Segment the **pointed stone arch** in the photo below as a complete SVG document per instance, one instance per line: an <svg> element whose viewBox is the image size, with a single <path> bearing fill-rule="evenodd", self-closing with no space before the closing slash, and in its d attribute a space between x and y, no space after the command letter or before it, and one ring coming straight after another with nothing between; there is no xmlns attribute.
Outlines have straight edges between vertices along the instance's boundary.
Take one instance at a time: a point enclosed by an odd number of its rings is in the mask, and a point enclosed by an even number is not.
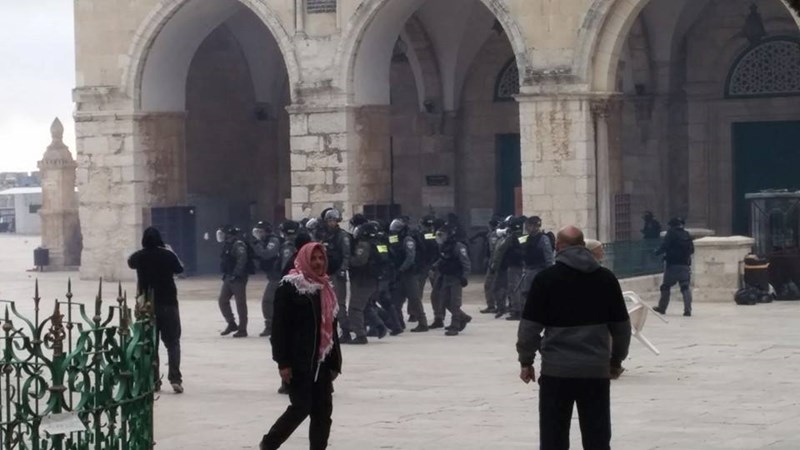
<svg viewBox="0 0 800 450"><path fill-rule="evenodd" d="M375 67L367 62L377 55L390 54L394 39L401 31L414 12L424 4L426 0L408 0L400 2L391 0L365 0L356 10L347 25L337 50L335 67L339 68L337 84L345 95L348 104L387 104L388 67ZM514 52L521 77L521 84L529 83L532 71L527 44L518 22L513 17L507 5L502 0L478 0L491 12L502 27L510 42ZM358 74L369 69L376 83L357 83Z"/></svg>
<svg viewBox="0 0 800 450"><path fill-rule="evenodd" d="M603 92L613 92L616 79L617 64L624 44L629 32L635 21L643 9L651 0L593 0L579 33L573 63L573 72L588 85L589 90ZM780 0L791 14L795 21L800 27L800 18L790 6L788 0Z"/></svg>
<svg viewBox="0 0 800 450"><path fill-rule="evenodd" d="M150 70L164 73L176 79L172 84L182 84L185 88L185 78L192 56L206 36L243 6L250 10L260 21L274 39L283 60L289 80L291 100L296 96L294 88L301 80L300 70L292 39L274 11L262 0L216 0L212 3L206 2L196 8L191 8L192 4L197 4L196 0L164 0L147 17L136 32L128 53L128 65L123 73L121 85L132 100L134 109L138 111L147 106L143 86Z"/></svg>

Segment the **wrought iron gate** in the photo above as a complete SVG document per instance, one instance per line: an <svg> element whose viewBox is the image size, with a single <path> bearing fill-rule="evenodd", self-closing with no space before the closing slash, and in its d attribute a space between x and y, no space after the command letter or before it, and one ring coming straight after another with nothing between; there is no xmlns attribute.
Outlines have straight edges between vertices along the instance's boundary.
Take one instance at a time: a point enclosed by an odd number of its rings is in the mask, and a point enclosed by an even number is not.
<svg viewBox="0 0 800 450"><path fill-rule="evenodd" d="M139 299L130 307L120 284L116 301L104 308L102 279L94 303L90 305L74 301L70 281L64 301L55 300L51 316L41 319L38 281L35 288L33 318L20 313L15 302L0 299L0 314L4 314L0 334L1 357L0 362L0 450L110 450L141 450L153 448L153 408L155 384L156 340L152 303L145 299Z"/></svg>

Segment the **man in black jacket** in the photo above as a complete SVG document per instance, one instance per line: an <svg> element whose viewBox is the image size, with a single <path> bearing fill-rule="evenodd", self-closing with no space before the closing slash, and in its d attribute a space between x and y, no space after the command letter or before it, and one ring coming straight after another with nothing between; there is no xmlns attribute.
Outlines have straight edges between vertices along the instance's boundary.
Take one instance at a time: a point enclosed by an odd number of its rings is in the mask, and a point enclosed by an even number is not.
<svg viewBox="0 0 800 450"><path fill-rule="evenodd" d="M181 326L177 296L177 290L174 280L174 276L183 272L183 267L175 253L168 249L164 243L159 231L155 228L150 227L145 230L142 240L143 249L136 252L128 259L129 268L137 270L137 290L139 295L152 295L156 320L157 333L167 349L169 370L168 379L175 392L179 394L184 392L182 385L182 375L180 371L180 348ZM156 384L160 385L160 378L158 374L159 364L156 364Z"/></svg>
<svg viewBox="0 0 800 450"><path fill-rule="evenodd" d="M684 221L680 218L672 218L668 224L669 228L660 248L656 251L656 255L664 255L665 267L662 284L660 288L661 294L658 306L654 310L661 314L665 314L670 300L670 290L677 282L682 293L684 304L684 316L690 317L692 313L691 270L691 258L694 252L694 247L691 235L684 228Z"/></svg>
<svg viewBox="0 0 800 450"><path fill-rule="evenodd" d="M620 286L612 272L600 266L589 250L585 248L583 233L575 227L567 227L559 232L556 245L558 252L555 265L542 271L534 278L519 326L517 348L521 370L520 377L526 384L535 381L534 362L535 354L538 350L542 357L539 400L540 420L540 449L545 450L569 449L569 433L573 404L577 404L584 449L610 450L611 429L610 408L610 380L613 368L619 369L628 352L631 334L631 325Z"/></svg>

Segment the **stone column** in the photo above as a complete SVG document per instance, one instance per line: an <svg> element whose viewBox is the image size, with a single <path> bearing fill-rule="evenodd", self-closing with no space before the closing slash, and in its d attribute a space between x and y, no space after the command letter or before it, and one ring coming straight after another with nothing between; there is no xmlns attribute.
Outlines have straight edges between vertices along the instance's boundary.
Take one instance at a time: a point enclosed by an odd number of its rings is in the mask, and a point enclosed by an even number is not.
<svg viewBox="0 0 800 450"><path fill-rule="evenodd" d="M49 249L50 255L50 269L65 269L80 266L82 243L78 207L78 199L75 191L77 165L63 140L64 127L57 117L51 126L52 141L38 165L42 179L42 207L40 214L42 221L42 247Z"/></svg>
<svg viewBox="0 0 800 450"><path fill-rule="evenodd" d="M597 236L597 209L594 135L590 97L577 94L557 94L523 94L517 97L520 104L520 124L522 155L523 207L525 215L541 215L545 228L556 229L568 225L578 225L587 236Z"/></svg>
<svg viewBox="0 0 800 450"><path fill-rule="evenodd" d="M740 265L746 255L750 253L754 240L748 237L738 236L730 237L705 237L694 241L695 251L692 276L693 280L693 300L699 302L733 302L735 293L739 286Z"/></svg>
<svg viewBox="0 0 800 450"><path fill-rule="evenodd" d="M79 194L79 212L83 236L83 251L81 259L81 277L85 279L96 279L101 276L109 280L135 280L135 273L127 267L127 257L140 247L141 235L144 225L143 211L148 205L148 185L144 152L136 152L136 129L136 114L131 112L124 96L113 88L101 87L76 88L73 95L78 108L75 114L77 146L77 178Z"/></svg>
<svg viewBox="0 0 800 450"><path fill-rule="evenodd" d="M348 139L348 112L346 108L305 106L294 105L287 108L290 116L291 211L289 215L296 220L321 213L325 208L333 206L343 211L345 215L352 214L354 207L350 166L353 164Z"/></svg>

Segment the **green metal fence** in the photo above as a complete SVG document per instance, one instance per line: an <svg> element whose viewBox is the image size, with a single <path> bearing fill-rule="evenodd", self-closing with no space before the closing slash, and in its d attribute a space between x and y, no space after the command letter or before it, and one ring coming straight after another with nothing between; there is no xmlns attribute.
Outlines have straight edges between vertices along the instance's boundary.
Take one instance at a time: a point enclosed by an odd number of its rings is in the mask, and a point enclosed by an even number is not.
<svg viewBox="0 0 800 450"><path fill-rule="evenodd" d="M0 313L4 313L0 338L0 449L5 450L141 450L153 448L153 409L155 382L156 345L152 303L146 300L137 300L132 310L120 284L116 301L104 307L101 280L93 306L74 301L70 281L67 288L66 301L55 300L52 315L41 318L38 281L35 288L33 317L22 315L13 301L0 300ZM94 310L90 317L87 309Z"/></svg>
<svg viewBox="0 0 800 450"><path fill-rule="evenodd" d="M604 263L609 269L613 270L617 277L621 279L656 274L663 272L663 257L654 255L661 244L661 239L648 239L648 240L611 242L603 245L606 257Z"/></svg>

